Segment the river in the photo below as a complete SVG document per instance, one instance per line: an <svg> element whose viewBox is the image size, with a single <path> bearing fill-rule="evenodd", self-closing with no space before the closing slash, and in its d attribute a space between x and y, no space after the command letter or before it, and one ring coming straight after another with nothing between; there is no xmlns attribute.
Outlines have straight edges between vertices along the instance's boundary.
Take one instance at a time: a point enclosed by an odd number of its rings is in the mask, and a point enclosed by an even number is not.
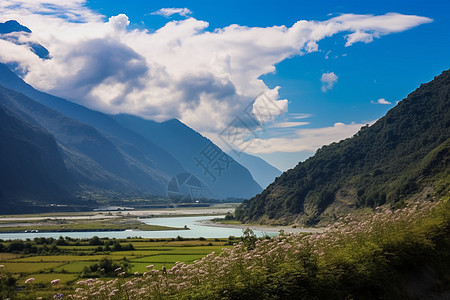
<svg viewBox="0 0 450 300"><path fill-rule="evenodd" d="M99 231L75 232L29 232L7 233L0 233L0 239L6 240L11 239L19 239L24 240L29 239L33 239L37 237L48 237L58 238L61 236L66 236L74 238L92 238L93 236L123 239L130 237L155 238L175 238L178 236L185 238L197 238L201 237L208 238L227 238L230 236L242 236L242 229L211 226L207 224L202 224L201 221L209 220L223 216L191 216L187 217L176 217L156 218L140 219L143 223L154 225L160 225L181 228L185 226L190 230L175 230L153 231L141 231L137 230L117 231L109 231L105 232ZM278 232L272 232L254 231L257 236L272 235L276 235Z"/></svg>

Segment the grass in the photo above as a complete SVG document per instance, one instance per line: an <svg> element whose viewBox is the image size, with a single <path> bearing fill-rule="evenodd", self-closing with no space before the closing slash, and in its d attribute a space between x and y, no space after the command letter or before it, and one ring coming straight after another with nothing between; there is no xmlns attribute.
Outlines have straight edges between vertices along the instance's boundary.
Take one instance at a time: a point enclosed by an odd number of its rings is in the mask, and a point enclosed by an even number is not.
<svg viewBox="0 0 450 300"><path fill-rule="evenodd" d="M131 271L133 273L137 272L142 273L143 273L148 271L147 267L149 264L150 263L134 263L133 261ZM163 267L164 266L169 269L173 267L175 264L175 262L171 263L173 262L161 263L154 262L150 264L153 264L154 265L154 269L159 270L161 270Z"/></svg>
<svg viewBox="0 0 450 300"><path fill-rule="evenodd" d="M31 263L9 262L5 262L7 263L2 263L4 266L5 271L15 274L27 274L37 272L46 272L50 270L58 267L61 266L61 263L50 263L46 262L42 263L37 262L35 263Z"/></svg>
<svg viewBox="0 0 450 300"><path fill-rule="evenodd" d="M144 262L149 264L154 263L164 263L169 262L174 263L179 261L186 262L186 263L193 262L194 260L202 258L206 254L186 254L182 255L178 254L174 255L168 255L162 254L164 255L158 255L148 256L141 258L136 259L131 261L132 262Z"/></svg>
<svg viewBox="0 0 450 300"><path fill-rule="evenodd" d="M183 228L170 227L166 226L145 224L135 219L128 219L125 218L121 219L113 219L99 220L95 221L82 219L74 221L67 221L61 220L59 224L47 224L50 222L43 222L38 224L28 225L24 224L19 226L4 227L0 227L0 231L7 232L15 232L28 230L51 231L101 231L130 230L128 229L137 230L153 231L170 230L183 230ZM13 222L17 224L17 221Z"/></svg>
<svg viewBox="0 0 450 300"><path fill-rule="evenodd" d="M21 256L19 254L9 253L0 253L0 262L6 261L12 259L19 257Z"/></svg>
<svg viewBox="0 0 450 300"><path fill-rule="evenodd" d="M55 279L60 279L60 285L63 284L74 281L78 278L78 274L67 274L47 273L31 273L26 276L21 278L19 281L20 284L24 284L25 280L29 278L35 278L34 284L38 284L50 284L51 281Z"/></svg>
<svg viewBox="0 0 450 300"><path fill-rule="evenodd" d="M218 241L214 239L190 240L177 241L171 240L126 239L117 241L124 245L132 244L135 250L115 251L95 253L96 246L86 245L90 240L70 241L71 245L63 246L56 246L67 253L40 255L22 255L10 253L0 253L1 264L0 271L0 280L2 273L9 273L18 280L17 284L22 290L19 299L34 299L39 296L49 300L58 291L64 291L65 294L74 292L77 287L76 282L80 281L84 268L98 263L102 258L106 257L117 263L121 262L125 259L130 265L129 274L136 272L143 273L147 271L147 266L152 264L156 270L161 270L164 266L168 269L172 268L176 262L181 261L188 263L198 260L213 251L220 252L222 248L231 246L225 246L226 240ZM29 278L35 278L33 285L27 285L23 282ZM55 279L60 279L58 286L51 286L50 282ZM210 242L214 246L207 246ZM3 242L6 246L9 242ZM0 290L0 300L2 294Z"/></svg>
<svg viewBox="0 0 450 300"><path fill-rule="evenodd" d="M97 261L104 257L110 255L50 255L46 256L32 256L10 260L12 262L27 262L31 263L42 262L60 262L83 261ZM123 257L124 256L119 254L119 256Z"/></svg>
<svg viewBox="0 0 450 300"><path fill-rule="evenodd" d="M54 270L55 273L76 273L80 274L85 266L88 266L92 264L92 261L77 261L75 262L71 262L64 264L63 264L56 268Z"/></svg>

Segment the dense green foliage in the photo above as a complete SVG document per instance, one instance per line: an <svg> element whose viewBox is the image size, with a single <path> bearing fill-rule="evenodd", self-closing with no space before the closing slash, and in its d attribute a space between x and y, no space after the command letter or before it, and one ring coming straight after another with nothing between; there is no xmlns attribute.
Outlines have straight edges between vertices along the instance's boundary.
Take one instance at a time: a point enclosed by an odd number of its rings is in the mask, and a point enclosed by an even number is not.
<svg viewBox="0 0 450 300"><path fill-rule="evenodd" d="M156 270L150 265L147 272L127 281L118 274L118 278L107 281L93 280L79 281L79 289L69 298L74 299L260 299L413 299L438 298L447 293L450 285L450 265L450 203L448 199L437 202L417 202L398 210L382 209L373 214L347 216L321 233L307 235L303 234L282 235L272 238L256 239L248 229L243 241L231 249L225 249L219 254L212 253L201 260L189 265L180 262L168 270Z"/></svg>
<svg viewBox="0 0 450 300"><path fill-rule="evenodd" d="M405 200L419 194L423 198L446 194L449 190L450 182L449 164L450 154L450 71L445 71L428 84L424 84L401 102L373 125L364 127L351 138L321 148L309 159L283 174L260 194L242 204L236 211L236 219L247 222L291 223L295 222L312 225L323 219L333 220L338 215L359 207L375 207L386 203L400 207Z"/></svg>

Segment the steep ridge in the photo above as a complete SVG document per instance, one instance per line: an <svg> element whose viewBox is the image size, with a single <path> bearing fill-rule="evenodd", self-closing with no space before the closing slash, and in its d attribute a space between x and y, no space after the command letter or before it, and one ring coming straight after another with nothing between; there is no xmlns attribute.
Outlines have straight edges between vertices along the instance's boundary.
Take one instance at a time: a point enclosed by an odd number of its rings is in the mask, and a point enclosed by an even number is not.
<svg viewBox="0 0 450 300"><path fill-rule="evenodd" d="M148 166L154 169L157 169L171 176L184 171L179 162L169 154L157 146L136 133L127 129L120 125L107 115L55 96L36 90L13 73L7 66L0 64L0 84L10 89L20 92L37 101L59 112L68 117L92 126L104 133L105 136L120 149L135 159L136 163L143 167Z"/></svg>
<svg viewBox="0 0 450 300"><path fill-rule="evenodd" d="M78 187L65 165L54 138L48 131L27 121L4 106L2 101L0 101L0 199L0 212L7 213L26 211L25 206L30 206L40 203L50 204L55 202L65 204L76 201L71 193ZM0 100L5 96L0 88Z"/></svg>
<svg viewBox="0 0 450 300"><path fill-rule="evenodd" d="M260 194L242 204L236 211L236 215L239 220L247 222L278 223L283 224L296 223L312 225L324 220L331 220L352 210L362 207L374 207L385 204L401 206L404 200L413 198L430 197L448 192L450 184L450 139L450 71L445 71L429 83L423 84L373 125L364 127L351 138L320 148L314 156L281 175Z"/></svg>
<svg viewBox="0 0 450 300"><path fill-rule="evenodd" d="M124 193L143 192L163 195L165 191L165 185L169 176L155 169L149 174L133 165L127 155L122 152L101 133L93 127L67 117L19 93L0 87L0 103L27 121L46 130L55 137L67 167L75 179L86 189L92 189L100 191L112 191Z"/></svg>
<svg viewBox="0 0 450 300"><path fill-rule="evenodd" d="M260 192L262 189L255 181L248 170L237 162L231 157L225 153L208 139L176 119L170 120L162 123L143 119L139 117L125 114L122 114L113 116L114 119L124 126L138 133L160 146L175 157L182 163L184 168L199 178L208 185L214 194L222 198L226 197L249 198ZM217 158L215 162L210 163L206 163L205 152Z"/></svg>

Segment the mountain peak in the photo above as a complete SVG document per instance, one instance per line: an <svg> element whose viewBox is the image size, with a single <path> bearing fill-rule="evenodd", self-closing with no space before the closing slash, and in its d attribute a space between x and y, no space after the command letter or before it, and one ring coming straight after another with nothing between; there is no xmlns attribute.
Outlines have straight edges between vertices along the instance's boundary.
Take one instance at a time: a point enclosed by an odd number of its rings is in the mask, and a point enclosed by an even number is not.
<svg viewBox="0 0 450 300"><path fill-rule="evenodd" d="M5 34L15 32L24 32L31 33L32 31L27 27L22 25L18 22L15 20L10 20L3 23L0 23L0 34Z"/></svg>
<svg viewBox="0 0 450 300"><path fill-rule="evenodd" d="M34 53L42 59L50 59L49 51L45 47L38 43L32 42L25 42L21 41L17 35L10 35L10 33L15 33L30 34L32 31L27 27L22 25L15 20L10 20L0 24L0 38L18 45L25 45L29 47Z"/></svg>

